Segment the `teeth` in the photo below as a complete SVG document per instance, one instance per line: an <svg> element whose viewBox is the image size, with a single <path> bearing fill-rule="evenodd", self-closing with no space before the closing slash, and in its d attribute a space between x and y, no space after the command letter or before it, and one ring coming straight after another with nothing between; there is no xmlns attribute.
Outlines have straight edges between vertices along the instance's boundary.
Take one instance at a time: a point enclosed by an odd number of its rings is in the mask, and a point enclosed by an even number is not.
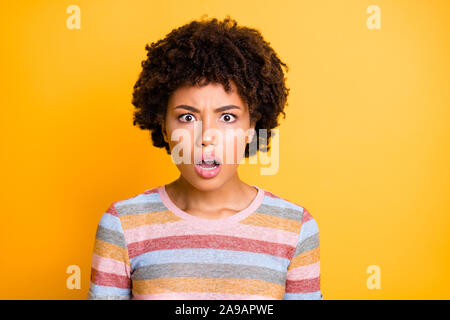
<svg viewBox="0 0 450 320"><path fill-rule="evenodd" d="M214 160L204 160L198 164L198 165L203 168L202 169L206 170L210 170L214 169L218 167L219 163L218 163ZM210 165L213 164L215 164L215 166L210 168L206 167L203 167L202 164L204 162Z"/></svg>

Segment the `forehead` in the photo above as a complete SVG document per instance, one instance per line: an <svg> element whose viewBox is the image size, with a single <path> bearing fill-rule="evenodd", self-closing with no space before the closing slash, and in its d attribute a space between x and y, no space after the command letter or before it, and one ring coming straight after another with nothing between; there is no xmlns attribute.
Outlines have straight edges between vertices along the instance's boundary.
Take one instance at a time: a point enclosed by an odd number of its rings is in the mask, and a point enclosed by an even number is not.
<svg viewBox="0 0 450 320"><path fill-rule="evenodd" d="M179 104L183 104L200 107L215 107L233 104L241 106L244 111L247 107L238 93L237 88L233 81L230 81L230 85L231 91L226 92L222 84L210 82L210 83L204 86L189 86L187 85L177 88L169 98L169 107L172 108Z"/></svg>

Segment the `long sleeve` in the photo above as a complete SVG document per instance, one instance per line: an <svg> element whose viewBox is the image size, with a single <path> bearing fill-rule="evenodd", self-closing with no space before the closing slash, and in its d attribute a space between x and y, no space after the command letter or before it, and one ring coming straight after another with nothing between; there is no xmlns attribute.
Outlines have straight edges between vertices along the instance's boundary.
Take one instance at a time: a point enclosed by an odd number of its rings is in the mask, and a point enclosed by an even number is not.
<svg viewBox="0 0 450 320"><path fill-rule="evenodd" d="M298 242L287 272L285 294L282 300L323 300L323 296L320 289L320 265L319 242L319 232L317 223L307 210L303 208L303 213Z"/></svg>
<svg viewBox="0 0 450 320"><path fill-rule="evenodd" d="M87 296L88 300L127 300L131 299L131 270L127 247L121 222L113 203L102 216L98 225L96 233L93 254L90 281L90 288Z"/></svg>

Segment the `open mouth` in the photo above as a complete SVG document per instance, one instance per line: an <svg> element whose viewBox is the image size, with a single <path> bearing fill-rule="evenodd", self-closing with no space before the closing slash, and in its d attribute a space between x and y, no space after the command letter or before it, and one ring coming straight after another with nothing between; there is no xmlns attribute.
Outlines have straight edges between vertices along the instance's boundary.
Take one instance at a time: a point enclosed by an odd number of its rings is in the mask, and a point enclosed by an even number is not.
<svg viewBox="0 0 450 320"><path fill-rule="evenodd" d="M203 169L207 170L211 170L216 168L221 164L218 161L214 160L203 160L200 162L196 164Z"/></svg>

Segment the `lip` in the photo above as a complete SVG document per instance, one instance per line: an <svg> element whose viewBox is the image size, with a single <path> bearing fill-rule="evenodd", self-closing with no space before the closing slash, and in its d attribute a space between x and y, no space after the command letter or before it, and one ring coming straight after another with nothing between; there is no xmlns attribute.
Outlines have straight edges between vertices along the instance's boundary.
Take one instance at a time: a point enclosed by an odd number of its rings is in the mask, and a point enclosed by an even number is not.
<svg viewBox="0 0 450 320"><path fill-rule="evenodd" d="M213 169L206 169L197 164L194 165L196 171L201 177L206 178L213 178L219 174L222 165L220 163Z"/></svg>

